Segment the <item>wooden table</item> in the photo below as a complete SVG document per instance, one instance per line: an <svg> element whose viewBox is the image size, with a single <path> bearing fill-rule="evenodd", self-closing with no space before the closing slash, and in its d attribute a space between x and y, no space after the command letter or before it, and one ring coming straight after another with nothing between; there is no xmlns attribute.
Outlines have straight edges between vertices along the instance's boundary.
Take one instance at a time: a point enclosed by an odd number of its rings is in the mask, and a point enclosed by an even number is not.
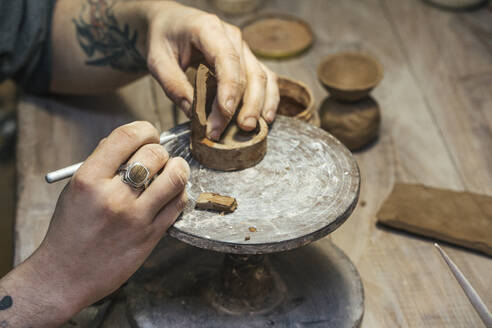
<svg viewBox="0 0 492 328"><path fill-rule="evenodd" d="M328 1L324 0L298 1L267 1L261 11L288 12L310 21L316 37L315 45L306 55L286 61L265 61L266 65L280 73L303 81L312 88L318 105L327 95L316 79L316 66L323 56L341 50L358 50L370 52L382 61L386 75L373 94L381 106L383 121L380 138L374 146L356 154L362 177L361 203L349 220L332 235L332 240L347 253L357 266L364 282L366 297L363 327L477 327L483 324L429 240L380 228L375 223L375 214L396 181L424 183L436 187L465 190L492 195L492 11L485 9L469 13L451 13L435 9L415 0ZM17 160L18 178L15 259L16 264L28 257L40 243L45 233L58 196L65 183L47 185L43 177L46 172L84 159L103 136L116 126L135 118L146 119L166 130L175 124L170 103L154 81L146 77L114 94L91 97L74 97L40 98L25 96L19 106L19 128ZM480 294L488 307L492 309L492 259L446 244L445 248ZM117 302L103 327L122 325L124 306ZM208 1L186 1L186 3L210 10ZM228 19L239 24L242 19ZM327 241L320 240L320 248Z"/></svg>

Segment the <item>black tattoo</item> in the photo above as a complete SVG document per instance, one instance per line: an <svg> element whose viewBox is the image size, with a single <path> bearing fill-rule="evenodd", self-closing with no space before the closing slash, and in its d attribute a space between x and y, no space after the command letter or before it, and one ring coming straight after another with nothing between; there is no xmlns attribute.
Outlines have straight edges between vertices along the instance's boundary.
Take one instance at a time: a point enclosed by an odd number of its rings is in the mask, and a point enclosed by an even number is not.
<svg viewBox="0 0 492 328"><path fill-rule="evenodd" d="M9 308L13 305L13 301L11 296L7 295L8 296L4 296L0 301L0 311L5 310Z"/></svg>
<svg viewBox="0 0 492 328"><path fill-rule="evenodd" d="M115 0L87 0L87 5L83 7L78 19L72 19L76 27L77 38L79 43L86 55L90 58L96 55L100 55L96 58L87 60L85 64L96 66L110 66L115 69L127 72L136 73L141 73L146 71L146 61L136 48L138 34L137 29L132 33L128 24L124 24L122 29L113 13L113 7L117 1ZM87 15L89 22L84 19L83 14Z"/></svg>

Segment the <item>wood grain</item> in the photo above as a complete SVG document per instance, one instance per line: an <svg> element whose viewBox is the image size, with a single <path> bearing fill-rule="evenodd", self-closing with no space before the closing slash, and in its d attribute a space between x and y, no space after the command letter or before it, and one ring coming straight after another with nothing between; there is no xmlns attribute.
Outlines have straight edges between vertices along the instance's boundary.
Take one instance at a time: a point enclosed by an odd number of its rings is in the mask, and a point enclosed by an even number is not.
<svg viewBox="0 0 492 328"><path fill-rule="evenodd" d="M382 124L378 142L356 155L362 176L361 201L351 217L332 235L332 239L356 264L362 278L365 290L365 314L361 327L481 327L481 322L461 289L429 241L380 228L375 225L377 211L396 182L421 183L432 186L492 195L492 11L486 9L465 13L444 12L426 5L417 0L329 0L300 1L272 0L263 2L261 12L278 12L296 15L309 22L315 35L315 41L311 49L302 56L283 61L263 61L266 65L278 73L304 82L313 91L317 108L327 94L317 80L315 67L324 56L340 51L363 51L374 55L383 65L385 77L372 94L379 104L382 112ZM18 180L18 199L16 233L16 263L30 255L42 238L62 184L46 185L42 177L47 171L82 160L93 148L101 136L126 119L96 111L87 111L94 99L86 98L81 106L76 101L70 106L60 100L31 98L24 98L19 109ZM488 307L492 309L492 262L489 258L447 245L446 250L470 281ZM166 129L174 125L171 104L155 81L147 79L144 87L134 94L135 108L149 105L148 112ZM189 0L184 2L210 11L209 2L205 0ZM227 20L238 25L248 17ZM176 121L182 122L186 118L177 110ZM317 243L321 250L328 241L322 240Z"/></svg>

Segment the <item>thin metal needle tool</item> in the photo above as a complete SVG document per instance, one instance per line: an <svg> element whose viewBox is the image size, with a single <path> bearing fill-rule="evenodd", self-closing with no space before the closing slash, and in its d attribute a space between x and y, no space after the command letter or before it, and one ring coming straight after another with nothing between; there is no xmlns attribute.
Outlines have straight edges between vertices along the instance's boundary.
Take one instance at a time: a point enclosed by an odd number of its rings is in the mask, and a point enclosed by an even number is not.
<svg viewBox="0 0 492 328"><path fill-rule="evenodd" d="M475 290L457 266L448 256L442 248L436 243L433 244L438 250L442 256L452 272L464 291L468 298L483 322L487 328L492 328L492 315Z"/></svg>
<svg viewBox="0 0 492 328"><path fill-rule="evenodd" d="M55 171L50 172L45 175L45 180L49 183L53 183L64 179L69 178L74 174L83 163L84 162L79 162L81 163L74 164L64 168L59 169ZM163 145L167 143L172 140L185 135L190 134L191 130L187 130L176 134L165 132L161 134L160 139L160 144Z"/></svg>

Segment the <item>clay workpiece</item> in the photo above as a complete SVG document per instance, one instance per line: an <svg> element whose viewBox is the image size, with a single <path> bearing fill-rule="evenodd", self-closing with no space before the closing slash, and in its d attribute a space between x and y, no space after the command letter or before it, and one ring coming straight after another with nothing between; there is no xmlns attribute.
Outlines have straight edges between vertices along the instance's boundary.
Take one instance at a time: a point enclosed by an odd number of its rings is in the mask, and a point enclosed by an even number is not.
<svg viewBox="0 0 492 328"><path fill-rule="evenodd" d="M325 99L320 108L321 127L325 130L329 132L339 140L352 151L357 150L374 140L378 135L381 119L380 110L376 101L371 97L352 103L337 102L330 97Z"/></svg>
<svg viewBox="0 0 492 328"><path fill-rule="evenodd" d="M317 126L319 126L319 117L315 110L313 93L311 91L308 86L301 82L282 76L278 76L278 84L280 96L280 100L277 111L277 114L296 118Z"/></svg>
<svg viewBox="0 0 492 328"><path fill-rule="evenodd" d="M235 198L228 196L224 196L213 193L205 192L200 194L196 202L196 208L198 209L215 210L213 211L225 212L229 213L234 211L237 207L237 202Z"/></svg>
<svg viewBox="0 0 492 328"><path fill-rule="evenodd" d="M312 44L314 39L312 31L309 24L296 17L283 14L263 14L255 17L244 24L242 30L244 39L251 49L257 56L280 59L295 56L300 54L309 48Z"/></svg>
<svg viewBox="0 0 492 328"><path fill-rule="evenodd" d="M209 168L225 171L230 171L244 169L253 166L262 160L266 152L267 144L268 127L265 121L261 117L258 121L258 125L256 129L250 132L242 131L235 123L235 118L233 118L218 142L214 142L206 137L206 130L207 116L210 112L217 89L216 79L213 73L204 65L200 65L196 75L195 92L192 110L191 127L191 151L194 157L203 165Z"/></svg>
<svg viewBox="0 0 492 328"><path fill-rule="evenodd" d="M378 61L372 57L366 54L349 52L345 52L328 56L322 61L318 67L318 78L333 98L343 101L356 101L366 97L369 93L381 80L383 76L383 71L382 67Z"/></svg>

